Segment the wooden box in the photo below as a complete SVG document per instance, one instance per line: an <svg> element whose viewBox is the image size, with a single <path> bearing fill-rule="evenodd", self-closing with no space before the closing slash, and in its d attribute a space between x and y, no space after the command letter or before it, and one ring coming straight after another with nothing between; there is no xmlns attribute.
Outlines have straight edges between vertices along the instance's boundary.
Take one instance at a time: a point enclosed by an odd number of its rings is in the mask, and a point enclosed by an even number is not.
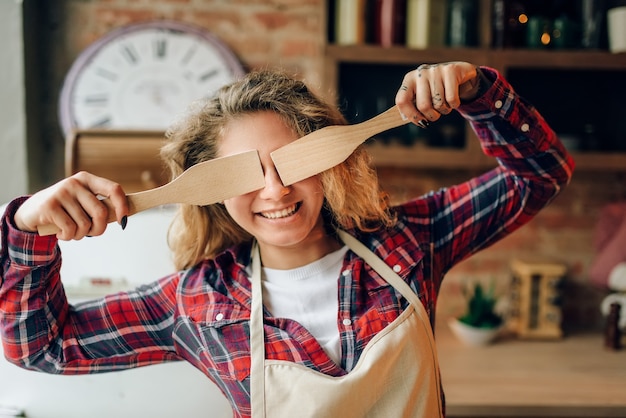
<svg viewBox="0 0 626 418"><path fill-rule="evenodd" d="M163 185L169 181L169 172L160 157L159 152L165 140L163 132L153 131L88 130L77 130L66 139L66 153L65 172L68 176L80 171L87 171L94 174L121 183L126 193L141 191Z"/></svg>

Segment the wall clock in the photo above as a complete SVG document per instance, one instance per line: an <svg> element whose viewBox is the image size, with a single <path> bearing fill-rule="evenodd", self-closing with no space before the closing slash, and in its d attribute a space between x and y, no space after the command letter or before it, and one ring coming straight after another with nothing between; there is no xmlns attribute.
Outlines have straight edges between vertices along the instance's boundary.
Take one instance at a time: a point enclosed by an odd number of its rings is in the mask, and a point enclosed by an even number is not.
<svg viewBox="0 0 626 418"><path fill-rule="evenodd" d="M194 26L174 21L161 20L134 24L114 30L85 49L73 64L66 76L60 95L59 114L61 125L66 137L76 129L164 130L192 101L213 95L220 87L232 81L244 73L243 67L234 54L223 42L209 32Z"/></svg>

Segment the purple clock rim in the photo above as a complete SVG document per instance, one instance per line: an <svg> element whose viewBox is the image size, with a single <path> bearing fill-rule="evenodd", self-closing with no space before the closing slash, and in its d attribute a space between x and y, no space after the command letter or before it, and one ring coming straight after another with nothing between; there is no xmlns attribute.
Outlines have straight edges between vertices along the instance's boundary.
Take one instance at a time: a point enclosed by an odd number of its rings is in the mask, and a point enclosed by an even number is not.
<svg viewBox="0 0 626 418"><path fill-rule="evenodd" d="M206 40L214 47L227 64L235 79L242 76L246 73L241 62L231 49L227 47L225 42L209 31L197 25L185 22L166 19L144 21L126 25L112 30L85 48L74 61L64 79L60 94L59 117L63 133L66 139L71 135L75 129L71 112L69 108L74 86L73 82L91 59L98 53L100 49L112 40L126 34L152 28L169 30L190 33Z"/></svg>

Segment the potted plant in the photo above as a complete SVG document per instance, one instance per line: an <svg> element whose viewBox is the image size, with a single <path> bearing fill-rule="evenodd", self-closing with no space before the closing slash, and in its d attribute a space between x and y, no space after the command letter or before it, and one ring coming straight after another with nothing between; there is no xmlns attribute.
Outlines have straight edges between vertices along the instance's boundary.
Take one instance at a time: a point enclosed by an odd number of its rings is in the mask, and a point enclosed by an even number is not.
<svg viewBox="0 0 626 418"><path fill-rule="evenodd" d="M467 305L466 312L460 317L450 319L449 325L454 334L464 343L471 346L481 346L491 343L498 333L503 323L503 317L496 312L495 307L497 300L495 293L493 281L488 291L485 291L481 283L478 282L474 284L473 291L469 291L468 287L464 287L464 293L467 299Z"/></svg>

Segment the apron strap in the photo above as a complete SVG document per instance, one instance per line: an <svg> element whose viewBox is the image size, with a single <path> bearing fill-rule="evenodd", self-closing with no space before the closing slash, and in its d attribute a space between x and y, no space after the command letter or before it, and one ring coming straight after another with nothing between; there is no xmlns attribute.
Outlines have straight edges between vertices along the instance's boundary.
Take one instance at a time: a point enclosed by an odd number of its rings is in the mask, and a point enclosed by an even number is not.
<svg viewBox="0 0 626 418"><path fill-rule="evenodd" d="M250 381L251 411L256 416L265 417L265 378L264 365L265 361L264 338L262 294L261 271L260 253L257 242L255 240L251 254L252 258L252 293L250 323L250 348L251 364Z"/></svg>
<svg viewBox="0 0 626 418"><path fill-rule="evenodd" d="M406 282L385 263L381 258L377 256L361 242L351 235L342 230L336 230L342 241L355 253L359 256L379 274L391 285L397 290L413 305L417 308L423 305L419 298ZM426 322L430 323L430 319Z"/></svg>

